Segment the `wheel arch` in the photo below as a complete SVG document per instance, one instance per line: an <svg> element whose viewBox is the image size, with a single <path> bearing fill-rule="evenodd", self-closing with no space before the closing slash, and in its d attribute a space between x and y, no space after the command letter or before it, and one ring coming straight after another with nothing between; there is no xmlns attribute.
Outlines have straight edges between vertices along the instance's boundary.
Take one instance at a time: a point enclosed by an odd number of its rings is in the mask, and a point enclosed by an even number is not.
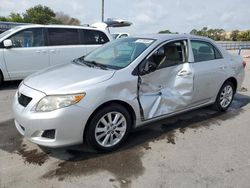
<svg viewBox="0 0 250 188"><path fill-rule="evenodd" d="M0 68L0 85L4 80L4 76L2 70ZM1 79L2 77L2 81Z"/></svg>
<svg viewBox="0 0 250 188"><path fill-rule="evenodd" d="M231 77L226 80L225 81L223 84L224 85L227 81L231 82L234 86L234 92L238 91L237 90L238 85L237 80L236 78L232 77Z"/></svg>
<svg viewBox="0 0 250 188"><path fill-rule="evenodd" d="M87 129L89 125L91 120L92 120L96 113L102 109L106 106L113 104L117 104L123 106L128 112L131 118L132 124L132 129L135 125L136 119L136 115L134 110L131 105L126 102L119 100L111 100L113 101L108 101L102 104L98 107L95 110L90 116L87 121L85 128L84 126L83 137L84 141L86 140L85 135L86 129Z"/></svg>

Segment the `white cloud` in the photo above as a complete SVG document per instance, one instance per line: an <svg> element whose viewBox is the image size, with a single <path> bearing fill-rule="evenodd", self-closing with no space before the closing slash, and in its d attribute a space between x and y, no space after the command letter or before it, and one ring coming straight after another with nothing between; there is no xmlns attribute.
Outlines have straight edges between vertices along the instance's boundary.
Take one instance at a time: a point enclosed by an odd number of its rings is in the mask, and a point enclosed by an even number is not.
<svg viewBox="0 0 250 188"><path fill-rule="evenodd" d="M140 25L153 23L155 21L148 15L144 14L141 14L137 15L135 19L136 23L139 23Z"/></svg>

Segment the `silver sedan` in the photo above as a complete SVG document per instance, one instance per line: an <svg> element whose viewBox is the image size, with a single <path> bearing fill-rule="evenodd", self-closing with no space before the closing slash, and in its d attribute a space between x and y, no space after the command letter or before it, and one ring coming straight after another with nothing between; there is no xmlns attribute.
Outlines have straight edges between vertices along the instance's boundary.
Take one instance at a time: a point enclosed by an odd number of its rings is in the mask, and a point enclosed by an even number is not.
<svg viewBox="0 0 250 188"><path fill-rule="evenodd" d="M116 40L106 44L84 57L76 59L70 64L47 69L29 76L20 85L13 101L13 110L17 130L29 140L37 144L50 147L56 147L76 144L86 142L95 149L105 152L118 148L126 138L132 129L154 121L204 106L211 105L217 110L224 111L230 106L235 93L240 87L243 81L245 63L241 57L233 56L209 39L190 35L166 35L147 35L131 37Z"/></svg>

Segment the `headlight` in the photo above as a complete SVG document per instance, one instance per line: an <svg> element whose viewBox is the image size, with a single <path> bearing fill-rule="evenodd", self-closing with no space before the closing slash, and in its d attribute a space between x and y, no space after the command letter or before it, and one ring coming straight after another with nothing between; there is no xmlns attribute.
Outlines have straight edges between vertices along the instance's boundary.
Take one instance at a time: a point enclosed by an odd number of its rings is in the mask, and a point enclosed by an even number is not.
<svg viewBox="0 0 250 188"><path fill-rule="evenodd" d="M85 94L86 93L84 93L80 94L64 95L47 96L41 99L36 106L35 111L40 112L47 112L62 108L67 107L71 105L75 104L79 102L84 98Z"/></svg>

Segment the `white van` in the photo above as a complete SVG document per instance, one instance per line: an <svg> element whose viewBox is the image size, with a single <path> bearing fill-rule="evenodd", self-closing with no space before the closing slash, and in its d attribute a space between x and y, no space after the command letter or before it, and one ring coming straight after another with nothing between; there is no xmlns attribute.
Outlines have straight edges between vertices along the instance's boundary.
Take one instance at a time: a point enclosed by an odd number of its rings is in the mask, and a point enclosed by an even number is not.
<svg viewBox="0 0 250 188"><path fill-rule="evenodd" d="M0 83L3 81L22 79L34 72L51 66L68 63L74 59L85 55L94 49L105 43L113 39L107 32L99 29L89 27L56 25L24 25L22 26L18 26L0 34Z"/></svg>

